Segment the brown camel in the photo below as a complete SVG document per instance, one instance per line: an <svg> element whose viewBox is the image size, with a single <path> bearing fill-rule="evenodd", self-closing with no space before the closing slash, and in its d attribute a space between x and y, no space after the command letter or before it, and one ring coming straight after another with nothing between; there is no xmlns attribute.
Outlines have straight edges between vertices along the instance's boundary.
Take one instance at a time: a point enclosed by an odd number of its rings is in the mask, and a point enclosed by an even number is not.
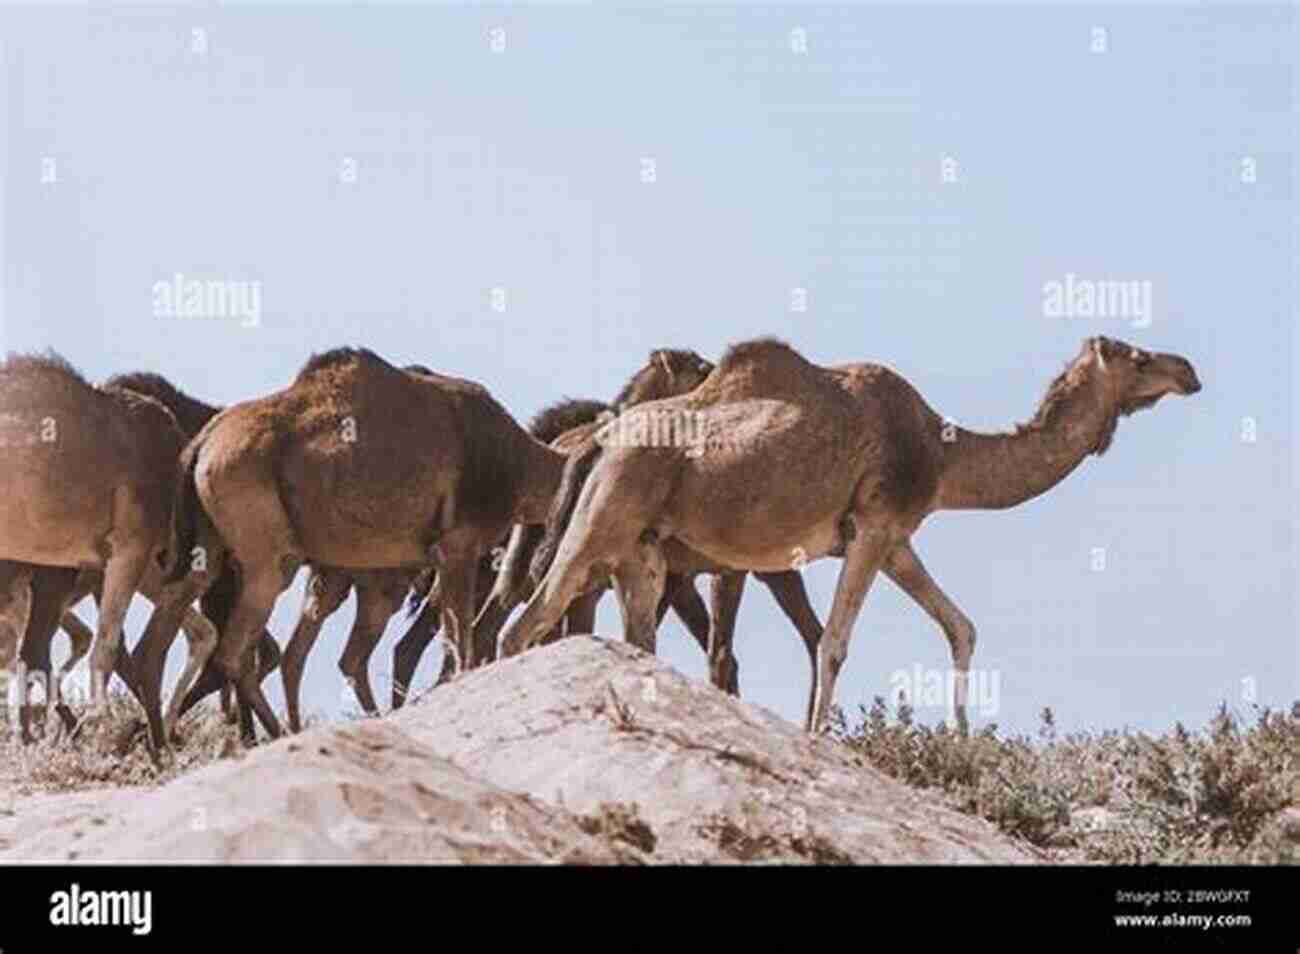
<svg viewBox="0 0 1300 954"><path fill-rule="evenodd" d="M1201 387L1191 363L1176 354L1154 354L1105 337L1093 337L1053 382L1032 420L1008 434L978 434L945 422L901 376L878 364L815 367L785 343L766 338L733 346L707 381L693 393L628 411L611 426L622 439L607 447L581 488L570 523L547 527L559 535L554 560L524 613L503 635L503 653L514 654L536 643L594 574L613 571L629 642L654 652L654 611L667 569L666 547L675 541L729 568L772 571L842 552L844 558L828 624L818 648L811 730L824 727L855 620L876 573L884 567L939 621L950 641L956 672L954 708L960 726L965 727L966 676L975 639L974 626L931 579L910 545L910 537L927 514L946 509L1003 509L1040 495L1061 481L1087 457L1109 448L1119 417L1153 405L1165 394L1193 394ZM682 446L646 446L647 427L665 420L685 423L694 436Z"/></svg>
<svg viewBox="0 0 1300 954"><path fill-rule="evenodd" d="M357 614L338 666L368 716L379 712L369 683L368 662L388 623L409 593L412 612L423 605L417 618L394 650L396 673L391 694L396 708L400 706L422 653L438 632L442 605L436 582L436 573L431 567L417 573L390 570L355 572L336 567L313 567L296 627L285 650L282 671L290 730L297 733L301 727L299 692L306 659L326 619L339 608L353 587L357 593ZM529 427L530 435L548 444L573 415L587 415L586 402L567 402L565 412L539 416ZM483 554L476 576L474 612L482 605L496 573L496 550ZM445 653L440 681L450 678L454 671L455 653ZM434 374L421 366L407 366L407 372ZM588 416L592 419L604 405L598 405Z"/></svg>
<svg viewBox="0 0 1300 954"><path fill-rule="evenodd" d="M286 648L282 668L290 729L296 732L301 726L299 694L305 661L325 619L340 606L353 586L357 589L357 616L338 665L368 715L378 712L368 679L368 662L390 618L410 588L413 607L424 601L420 614L394 650L394 680L392 694L394 707L401 707L420 657L436 635L443 602L432 569L418 573L418 589L412 589L412 574L406 571L375 571L352 574L338 567L314 567L295 632ZM699 384L713 367L693 352L662 349L652 352L645 366L622 391L619 398L631 402L675 394ZM576 426L592 421L609 406L593 401L567 399L538 414L529 425L529 433L540 442L548 444ZM478 569L473 607L477 613L496 574L493 553L484 553ZM572 625L582 624L586 607L579 600L566 616ZM447 680L455 670L455 653L446 653L439 682ZM702 599L691 589L700 618L707 618ZM405 367L408 372L431 375L431 370L417 365ZM494 651L479 649L480 659L490 659ZM683 592L679 601L686 603L689 596Z"/></svg>
<svg viewBox="0 0 1300 954"><path fill-rule="evenodd" d="M276 600L304 562L360 570L418 570L431 563L440 569L443 628L462 668L475 665L470 623L477 570L482 554L516 522L542 523L560 478L564 458L527 434L481 385L453 377L406 373L365 349L343 348L312 357L288 388L263 398L236 404L215 417L185 450L175 512L179 552L201 558L203 572L179 559L167 579L184 592L196 594L208 589L213 566L229 558L237 568L237 585L229 612L211 616L221 633L217 651L185 702L187 706L230 679L273 738L282 732L245 658L252 640L264 626ZM146 630L145 641L173 639L178 623L155 612Z"/></svg>
<svg viewBox="0 0 1300 954"><path fill-rule="evenodd" d="M102 702L109 677L119 662L122 623L131 599L152 564L156 566L171 552L171 511L176 463L184 438L173 414L157 400L118 385L92 386L64 360L52 354L45 357L11 355L0 367L0 438L7 451L4 469L0 469L0 561L4 561L0 591L12 592L14 575L30 577L32 571L14 564L34 564L40 567L92 568L103 572L103 597L90 664L92 701Z"/></svg>
<svg viewBox="0 0 1300 954"><path fill-rule="evenodd" d="M102 600L103 574L91 567L71 576L54 567L34 567L32 615L23 642L23 658L28 672L50 673L50 645L57 625L61 624L72 641L72 653L60 669L55 686L62 686L65 677L89 649L89 631L70 608L88 595L94 595L97 605ZM161 376L146 371L112 376L102 387L125 390L158 401L172 414L186 440L193 437L220 409L186 395ZM179 704L216 645L217 631L203 615L186 605L181 622L189 645L189 659L176 687L166 718L166 733L169 738L174 729ZM153 659L143 659L131 671L118 666L119 674L136 695L146 713L160 705L162 667L166 657L164 653ZM161 568L152 562L139 583L139 592L156 604L162 597ZM259 644L259 662L263 678L278 662L278 647L265 631ZM61 703L56 710L70 730L74 722L70 710ZM24 739L29 738L24 721Z"/></svg>
<svg viewBox="0 0 1300 954"><path fill-rule="evenodd" d="M611 404L591 400L565 399L540 411L529 425L530 434L566 455L583 446L601 425L601 417L613 417L615 409L686 393L702 383L714 366L693 351L667 348L651 351L646 364L629 379ZM531 583L524 574L530 557L544 527L516 524L501 554L499 569L494 564L492 590L476 602L478 613L474 627L476 651L482 659L494 659L496 633L513 608L531 593ZM394 650L393 708L401 707L419 659L436 631L437 599L432 597ZM691 582L671 576L658 612L661 619L670 605L707 652L709 614ZM574 599L565 614L563 625L557 625L544 641L551 642L563 633L589 632L594 628L596 607L604 590L598 589ZM439 683L449 677L447 657Z"/></svg>
<svg viewBox="0 0 1300 954"><path fill-rule="evenodd" d="M668 564L665 588L656 611L656 624L660 623L671 604L709 659L711 683L725 691L738 696L738 669L732 649L736 615L746 574L733 572L673 542L667 550ZM565 522L582 481L598 459L602 449L601 433L617 412L659 399L690 393L713 371L713 365L691 352L685 352L697 363L697 375L676 374L671 387L645 387L646 376L654 367L654 361L634 378L599 420L569 429L551 444L570 457L552 517ZM527 571L531 563L548 559L537 553L545 528L517 526L513 531L491 593L475 621L475 640L481 651L495 653L498 632L514 608L531 597L535 586ZM810 603L800 574L793 571L757 573L800 634L814 658L822 627ZM566 614L568 633L588 633L594 630L596 605L611 583L607 576L592 579L592 588L575 597ZM701 573L714 574L712 609L705 608L694 587L694 577ZM541 642L549 643L560 635L557 626Z"/></svg>
<svg viewBox="0 0 1300 954"><path fill-rule="evenodd" d="M312 565L298 621L284 652L281 671L291 732L300 732L300 686L307 656L319 635L325 620L340 607L352 589L357 591L357 611L352 628L338 666L367 714L377 713L368 675L369 659L389 620L403 601L419 574L408 570L351 571L345 568ZM412 364L402 368L407 373L430 376L436 373L424 365ZM246 738L251 736L251 725L244 725ZM228 683L222 690L224 696L229 690Z"/></svg>

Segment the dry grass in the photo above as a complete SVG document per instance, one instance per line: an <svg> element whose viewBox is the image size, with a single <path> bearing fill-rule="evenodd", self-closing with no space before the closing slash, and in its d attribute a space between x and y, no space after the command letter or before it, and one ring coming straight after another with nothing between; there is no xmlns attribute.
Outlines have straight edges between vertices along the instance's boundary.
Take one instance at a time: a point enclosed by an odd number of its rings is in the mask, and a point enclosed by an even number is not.
<svg viewBox="0 0 1300 954"><path fill-rule="evenodd" d="M789 861L792 857L805 859L809 863L823 865L850 865L854 863L852 857L838 849L825 837L799 827L781 826L774 828L758 817L758 813L746 811L738 818L719 813L708 815L696 829L705 838L715 842L724 858L740 862Z"/></svg>
<svg viewBox="0 0 1300 954"><path fill-rule="evenodd" d="M860 721L852 726L837 712L835 735L887 774L915 786L939 790L951 804L1049 852L1062 861L1113 863L1300 863L1300 701L1287 713L1257 708L1248 718L1221 707L1202 731L1190 732L1180 723L1158 737L1132 732L1076 733L1058 739L1051 710L1044 710L1038 738L999 738L995 725L965 739L942 724L933 728L917 724L905 705L891 719L883 699L878 697L871 709L860 708Z"/></svg>
<svg viewBox="0 0 1300 954"><path fill-rule="evenodd" d="M647 854L653 854L658 839L649 825L640 817L638 805L631 803L605 802L600 804L595 812L577 817L578 826L588 834L617 842L624 842Z"/></svg>
<svg viewBox="0 0 1300 954"><path fill-rule="evenodd" d="M83 790L109 786L155 786L223 758L243 753L237 726L226 725L215 702L199 706L182 720L178 730L183 741L160 768L153 764L141 735L124 756L117 753L118 746L141 717L139 705L127 694L114 694L109 697L105 713L86 722L76 741L69 741L53 713L44 724L44 730L30 746L20 742L16 714L0 724L0 784L20 795Z"/></svg>

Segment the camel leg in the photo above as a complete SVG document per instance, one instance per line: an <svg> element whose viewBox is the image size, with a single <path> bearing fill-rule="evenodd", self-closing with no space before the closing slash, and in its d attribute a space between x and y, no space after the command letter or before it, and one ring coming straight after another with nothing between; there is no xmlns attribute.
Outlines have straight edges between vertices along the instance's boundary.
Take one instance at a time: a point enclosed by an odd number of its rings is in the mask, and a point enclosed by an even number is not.
<svg viewBox="0 0 1300 954"><path fill-rule="evenodd" d="M567 636L579 633L594 633L597 606L600 598L608 588L606 584L575 597L557 624L548 632L539 645L550 645ZM660 622L668 606L667 599L661 599L656 624Z"/></svg>
<svg viewBox="0 0 1300 954"><path fill-rule="evenodd" d="M256 564L246 562L236 602L212 660L218 672L236 683L240 701L251 706L272 739L279 738L282 733L281 727L261 689L256 661L250 651L264 629L278 596L291 583L299 561L288 553L282 560ZM201 676L195 690L205 682Z"/></svg>
<svg viewBox="0 0 1300 954"><path fill-rule="evenodd" d="M835 682L847 655L853 627L872 583L892 543L885 535L873 529L864 530L859 519L856 533L846 547L846 554L841 569L826 630L818 646L818 664L812 722L809 729L814 732L821 731L825 726L834 697Z"/></svg>
<svg viewBox="0 0 1300 954"><path fill-rule="evenodd" d="M301 731L300 707L300 687L306 659L320 632L325 620L339 608L353 585L353 577L339 571L320 568L313 568L306 587L303 603L295 629L286 647L281 663L281 673L288 714L289 730L295 733Z"/></svg>
<svg viewBox="0 0 1300 954"><path fill-rule="evenodd" d="M69 636L70 654L60 668L56 678L62 698L62 686L66 678L80 661L87 655L92 645L94 633L72 610L65 610L60 617L60 627Z"/></svg>
<svg viewBox="0 0 1300 954"><path fill-rule="evenodd" d="M968 733L967 708L969 668L976 640L976 630L971 621L936 584L908 542L904 542L890 551L884 567L884 572L938 623L949 641L955 671L953 708L958 730L963 735Z"/></svg>
<svg viewBox="0 0 1300 954"><path fill-rule="evenodd" d="M513 610L531 595L532 586L528 574L528 565L532 555L544 534L544 527L532 525L516 525L512 531L490 590L482 603L474 622L474 635L476 654L488 661L495 658L497 638L503 625Z"/></svg>
<svg viewBox="0 0 1300 954"><path fill-rule="evenodd" d="M344 678L352 688L367 715L378 715L378 708L371 690L368 671L369 661L376 646L382 637L389 620L399 609L408 587L404 585L394 585L392 581L383 580L374 582L358 583L358 604L356 618L347 643L338 664Z"/></svg>
<svg viewBox="0 0 1300 954"><path fill-rule="evenodd" d="M520 617L504 631L501 641L501 656L508 657L523 651L547 636L561 620L572 601L581 593L583 583L578 574L569 569L573 561L561 543L561 551L540 585L536 589Z"/></svg>
<svg viewBox="0 0 1300 954"><path fill-rule="evenodd" d="M436 581L417 618L393 648L393 668L394 672L391 702L394 709L400 708L405 702L420 659L427 648L437 635L440 627L441 603L440 590ZM443 673L439 678L439 684L451 676L452 654L448 653L444 655Z"/></svg>
<svg viewBox="0 0 1300 954"><path fill-rule="evenodd" d="M184 613L181 624L188 640L188 656L186 664L173 690L164 721L166 737L170 739L175 733L181 704L218 644L219 634L215 625L193 607L191 603L183 604Z"/></svg>
<svg viewBox="0 0 1300 954"><path fill-rule="evenodd" d="M282 655L279 645L269 632L264 629L261 634L258 644L257 651L259 682L263 681L282 663Z"/></svg>
<svg viewBox="0 0 1300 954"><path fill-rule="evenodd" d="M122 647L122 628L132 597L139 587L150 560L152 547L133 545L122 547L111 555L105 566L103 586L94 646L91 654L90 667L92 705L106 705L108 682L118 664L119 653Z"/></svg>
<svg viewBox="0 0 1300 954"><path fill-rule="evenodd" d="M473 629L474 602L480 555L479 535L475 530L449 533L440 543L446 557L439 574L442 603L442 632L444 641L456 650L461 673L478 665Z"/></svg>
<svg viewBox="0 0 1300 954"><path fill-rule="evenodd" d="M250 747L256 743L256 728L253 709L249 703L237 697L237 720L240 732L240 738L246 747ZM253 645L246 650L243 664L241 671L248 671L253 673L253 679L260 688L262 681L261 668L257 646Z"/></svg>
<svg viewBox="0 0 1300 954"><path fill-rule="evenodd" d="M606 588L602 587L596 590L578 597L571 603L564 616L565 635L569 635L594 633L597 608L600 599L604 594Z"/></svg>
<svg viewBox="0 0 1300 954"><path fill-rule="evenodd" d="M8 561L0 561L0 669L5 669L14 664L30 618L33 600L32 591L32 569Z"/></svg>
<svg viewBox="0 0 1300 954"><path fill-rule="evenodd" d="M32 611L24 639L25 657L46 676L47 705L52 705L66 730L72 732L78 721L65 701L62 689L63 678L70 664L61 669L57 679L50 680L50 653L54 637L67 608L77 602L90 592L90 587L79 588L80 574L75 569L67 568L41 567L32 575ZM134 692L135 686L119 667L114 668ZM29 655L26 648L29 642L33 645Z"/></svg>
<svg viewBox="0 0 1300 954"><path fill-rule="evenodd" d="M30 568L10 561L1 561L0 566L0 669L14 668L17 685L16 698L20 707L18 714L23 744L30 743L30 711L27 705L26 664L19 658L20 649L24 649L25 637L32 611L32 572Z"/></svg>
<svg viewBox="0 0 1300 954"><path fill-rule="evenodd" d="M179 718L176 701L184 697L186 690L184 685L177 686L164 723L162 708L162 681L166 658L178 632L190 613L193 602L207 586L208 578L205 574L190 574L180 581L165 586L153 595L154 609L132 655L138 695L148 723L150 745L155 754L161 752L168 744L169 735ZM187 631L192 664L196 648L195 636ZM208 647L205 658L210 657L212 649ZM215 635L217 627L209 623ZM202 653L205 649L199 644L198 649Z"/></svg>
<svg viewBox="0 0 1300 954"><path fill-rule="evenodd" d="M213 563L209 557L209 568L195 590L203 614L217 627L219 648L221 646L239 590L239 575L231 564L225 561L220 545L210 540L206 549L220 557L220 563ZM208 664L201 670L198 678L183 699L177 718L182 718L195 706L209 695L231 684L217 667L210 655ZM176 630L172 627L169 639L174 641Z"/></svg>
<svg viewBox="0 0 1300 954"><path fill-rule="evenodd" d="M616 554L635 554L624 573L630 597L639 599L645 591L654 591L654 600L647 609L649 626L653 629L659 596L665 584L666 571L657 541L649 544L642 535L670 488L664 487L638 497L631 508L619 506L621 493L615 481L603 479L599 462L581 487L572 517L557 546L554 559L521 616L507 628L501 639L501 651L504 656L514 655L534 645L558 623L575 597L593 589L591 577L594 566ZM636 580L636 565L650 557L645 569L660 571L652 586ZM639 605L634 607L639 641L653 645L653 631L647 636L639 632L643 627ZM658 555L652 558L646 551L647 545ZM620 601L627 621L627 607Z"/></svg>
<svg viewBox="0 0 1300 954"><path fill-rule="evenodd" d="M733 651L734 638L737 614L747 577L745 572L714 573L712 580L710 622L706 652L709 661L711 682L716 687L738 697L738 668Z"/></svg>
<svg viewBox="0 0 1300 954"><path fill-rule="evenodd" d="M239 724L241 728L241 737L251 743L255 738L252 709L247 703L239 702L234 696L234 690L230 682L222 685L222 704L229 707L229 711L224 712L228 724ZM260 686L269 674L279 666L282 656L279 645L265 628L253 653L257 668L257 681ZM230 702L225 701L229 695Z"/></svg>
<svg viewBox="0 0 1300 954"><path fill-rule="evenodd" d="M667 577L666 561L657 541L638 541L635 557L623 560L616 566L613 577L624 625L625 640L652 655L656 652L657 612Z"/></svg>
<svg viewBox="0 0 1300 954"><path fill-rule="evenodd" d="M805 722L805 726L811 725L817 674L817 649L823 633L823 628L808 598L801 574L796 571L786 571L778 573L755 573L756 577L766 585L782 610L801 636L808 653L811 672ZM889 572L887 565L884 572Z"/></svg>
<svg viewBox="0 0 1300 954"><path fill-rule="evenodd" d="M682 621L703 652L708 654L710 637L710 614L696 587L692 576L677 574L668 574L665 586L665 594L661 602L659 617L662 622L663 610L670 606Z"/></svg>

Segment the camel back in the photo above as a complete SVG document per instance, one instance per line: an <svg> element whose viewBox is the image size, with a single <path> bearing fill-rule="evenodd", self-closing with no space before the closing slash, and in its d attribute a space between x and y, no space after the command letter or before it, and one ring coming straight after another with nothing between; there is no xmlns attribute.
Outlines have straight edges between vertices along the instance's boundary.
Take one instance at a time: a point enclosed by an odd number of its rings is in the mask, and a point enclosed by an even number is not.
<svg viewBox="0 0 1300 954"><path fill-rule="evenodd" d="M220 409L191 397L173 385L163 376L148 372L134 372L112 376L105 383L103 387L123 389L154 398L169 410L176 419L187 440L194 437Z"/></svg>
<svg viewBox="0 0 1300 954"><path fill-rule="evenodd" d="M619 411L625 407L681 394L692 389L713 371L714 366L692 350L663 348L651 352L644 367L632 376L612 402L615 411Z"/></svg>

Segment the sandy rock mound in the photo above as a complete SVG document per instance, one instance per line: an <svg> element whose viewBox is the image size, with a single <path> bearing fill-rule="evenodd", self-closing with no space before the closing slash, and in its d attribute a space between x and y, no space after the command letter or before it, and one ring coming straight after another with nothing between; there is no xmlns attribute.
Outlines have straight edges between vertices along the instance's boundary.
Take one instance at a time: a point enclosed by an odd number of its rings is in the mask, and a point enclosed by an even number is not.
<svg viewBox="0 0 1300 954"><path fill-rule="evenodd" d="M389 718L318 728L197 771L158 789L115 789L21 798L0 815L0 861L291 861L547 863L690 862L1019 862L1040 860L984 823L946 808L935 797L906 787L862 765L849 749L827 739L814 739L775 715L687 679L655 658L621 643L577 636L467 674Z"/></svg>
<svg viewBox="0 0 1300 954"><path fill-rule="evenodd" d="M242 758L213 765L155 791L111 790L40 797L16 803L11 818L0 819L0 861L76 861L321 862L611 863L637 860L636 850L586 834L572 817L474 779L381 720L313 730L256 750Z"/></svg>
<svg viewBox="0 0 1300 954"><path fill-rule="evenodd" d="M576 636L470 673L388 719L404 733L476 777L621 828L633 817L653 834L652 858L659 862L758 861L836 863L973 862L1013 863L1042 861L983 822L945 807L935 797L900 784L865 766L845 747L826 739L815 739L770 712L742 702L685 677L653 657L622 643Z"/></svg>

